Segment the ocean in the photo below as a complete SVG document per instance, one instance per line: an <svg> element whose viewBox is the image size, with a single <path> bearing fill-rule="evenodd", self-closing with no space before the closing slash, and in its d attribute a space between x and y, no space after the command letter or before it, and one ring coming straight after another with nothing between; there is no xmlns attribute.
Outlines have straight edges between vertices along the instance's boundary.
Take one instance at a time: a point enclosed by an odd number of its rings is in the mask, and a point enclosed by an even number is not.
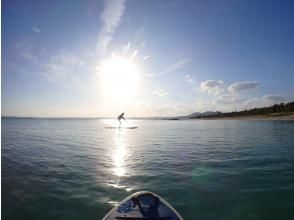
<svg viewBox="0 0 294 220"><path fill-rule="evenodd" d="M138 129L114 128L118 123L114 120L90 119L30 119L2 118L2 146L1 150L2 182L2 220L34 219L43 220L72 220L77 219L90 220L103 218L111 208L127 196L135 192L144 190L151 191L163 197L187 220L203 220L294 219L294 121L224 120L181 120L177 121L161 120L127 120L123 126L138 126Z"/></svg>

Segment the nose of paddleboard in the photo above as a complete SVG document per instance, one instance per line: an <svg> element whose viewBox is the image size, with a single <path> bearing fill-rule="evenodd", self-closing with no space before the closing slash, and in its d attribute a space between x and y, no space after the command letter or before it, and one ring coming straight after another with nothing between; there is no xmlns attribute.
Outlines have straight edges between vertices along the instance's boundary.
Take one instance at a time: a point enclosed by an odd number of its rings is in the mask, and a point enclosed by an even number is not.
<svg viewBox="0 0 294 220"><path fill-rule="evenodd" d="M184 220L179 214L169 203L159 196L151 192L145 191L135 193L128 197L118 204L118 206L112 209L102 220L132 220L137 219L152 220L150 219L157 220Z"/></svg>

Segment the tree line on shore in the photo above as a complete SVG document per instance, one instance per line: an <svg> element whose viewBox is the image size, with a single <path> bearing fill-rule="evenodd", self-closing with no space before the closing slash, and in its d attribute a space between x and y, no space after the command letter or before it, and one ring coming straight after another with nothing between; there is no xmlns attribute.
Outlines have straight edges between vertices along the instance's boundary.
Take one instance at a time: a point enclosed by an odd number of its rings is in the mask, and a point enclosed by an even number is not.
<svg viewBox="0 0 294 220"><path fill-rule="evenodd" d="M245 116L250 116L261 115L268 116L278 114L278 115L289 114L294 113L294 102L290 102L285 104L284 103L276 104L273 105L268 107L256 108L251 109L247 110L248 109L241 111L236 111L232 112L224 113L218 111L214 114L210 115L201 115L193 117L190 117L191 119L196 118L205 118L222 117L226 117Z"/></svg>

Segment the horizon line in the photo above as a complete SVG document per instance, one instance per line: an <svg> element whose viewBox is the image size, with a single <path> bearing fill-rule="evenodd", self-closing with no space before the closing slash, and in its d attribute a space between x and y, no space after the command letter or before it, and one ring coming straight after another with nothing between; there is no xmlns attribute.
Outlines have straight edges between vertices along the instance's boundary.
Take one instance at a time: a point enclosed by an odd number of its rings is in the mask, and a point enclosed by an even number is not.
<svg viewBox="0 0 294 220"><path fill-rule="evenodd" d="M1 115L1 118L13 118L40 119L115 119L118 117L101 116L103 117L97 116L13 116ZM258 107L247 109L242 110L238 111L233 111L223 112L216 110L218 111L209 111L209 110L201 112L193 112L187 115L169 116L145 116L131 117L127 117L130 119L163 119L174 118L187 117L193 114L197 113L204 114L202 113L213 112L226 113L237 112L246 111L244 110L258 109L270 107L275 105L286 104L292 103L293 101L292 102L288 102L286 103L282 102L273 104L273 105L268 106Z"/></svg>

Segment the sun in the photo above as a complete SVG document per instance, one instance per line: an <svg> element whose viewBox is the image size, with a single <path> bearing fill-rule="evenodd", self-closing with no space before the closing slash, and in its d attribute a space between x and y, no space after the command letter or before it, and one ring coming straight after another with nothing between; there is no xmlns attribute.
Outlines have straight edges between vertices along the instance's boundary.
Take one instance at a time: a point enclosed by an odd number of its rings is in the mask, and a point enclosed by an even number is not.
<svg viewBox="0 0 294 220"><path fill-rule="evenodd" d="M140 80L140 75L136 64L130 59L122 57L117 57L115 56L110 59L102 61L102 62L99 68L100 83L100 87L102 90L103 94L112 99L126 99L135 96L138 92Z"/></svg>

